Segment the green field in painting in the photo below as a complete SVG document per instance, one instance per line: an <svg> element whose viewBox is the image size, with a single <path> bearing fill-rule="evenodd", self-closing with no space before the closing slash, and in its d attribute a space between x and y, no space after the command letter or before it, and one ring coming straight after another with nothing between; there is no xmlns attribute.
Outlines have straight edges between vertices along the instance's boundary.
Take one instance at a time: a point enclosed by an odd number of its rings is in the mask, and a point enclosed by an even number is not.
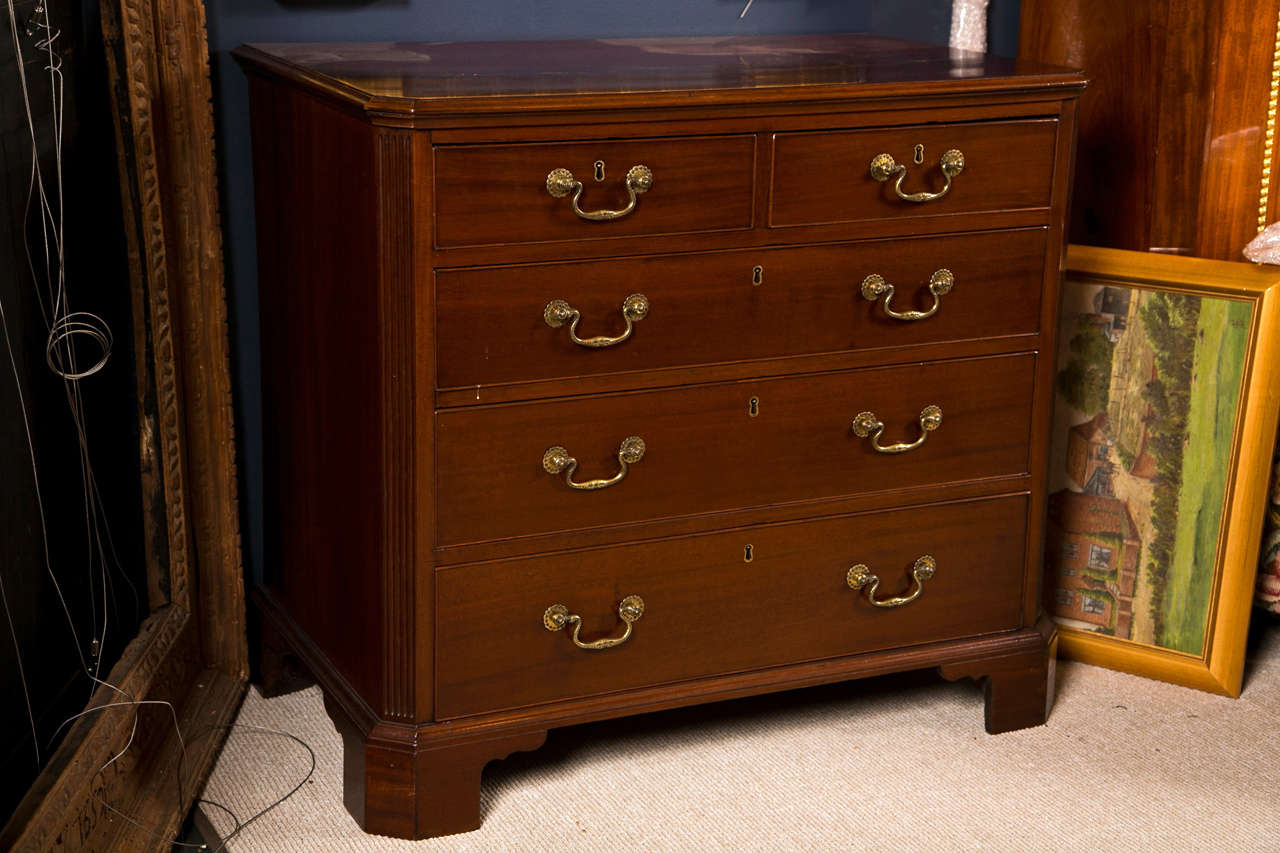
<svg viewBox="0 0 1280 853"><path fill-rule="evenodd" d="M1198 326L1199 337L1194 354L1194 378L1189 405L1187 439L1183 453L1181 486L1178 497L1178 518L1164 604L1164 631L1157 644L1167 648L1202 655L1228 468L1250 316L1250 305L1221 299L1204 298L1201 305Z"/></svg>

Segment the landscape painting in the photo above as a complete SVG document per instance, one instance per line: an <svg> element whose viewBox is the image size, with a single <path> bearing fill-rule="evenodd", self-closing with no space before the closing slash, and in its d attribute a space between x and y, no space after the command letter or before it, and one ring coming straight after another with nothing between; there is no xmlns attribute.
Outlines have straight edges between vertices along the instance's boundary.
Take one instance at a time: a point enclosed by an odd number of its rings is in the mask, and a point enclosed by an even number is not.
<svg viewBox="0 0 1280 853"><path fill-rule="evenodd" d="M1227 516L1226 507L1255 302L1146 287L1077 276L1064 282L1055 382L1055 421L1050 470L1045 562L1045 607L1063 629L1111 636L1124 641L1204 658L1213 614L1215 579Z"/></svg>

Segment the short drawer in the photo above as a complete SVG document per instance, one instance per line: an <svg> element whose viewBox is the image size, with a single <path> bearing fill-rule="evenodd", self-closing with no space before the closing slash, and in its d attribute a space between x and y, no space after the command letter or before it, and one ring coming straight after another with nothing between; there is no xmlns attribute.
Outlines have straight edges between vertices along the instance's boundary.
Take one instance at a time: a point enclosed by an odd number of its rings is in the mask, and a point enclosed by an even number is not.
<svg viewBox="0 0 1280 853"><path fill-rule="evenodd" d="M832 223L932 215L1007 211L1049 207L1058 123L1052 119L1028 120L777 134L775 148L771 204L771 225L778 226ZM872 160L885 153L902 169L881 182L872 175ZM963 169L948 180L941 163L945 154L953 149L963 154ZM896 187L905 195L927 193L941 196L924 202L901 199Z"/></svg>
<svg viewBox="0 0 1280 853"><path fill-rule="evenodd" d="M795 248L437 272L436 276L438 381L444 389L681 366L720 363L1033 333L1039 330L1046 235L1044 228ZM634 294L642 298L645 311L628 317L624 302ZM871 288L864 293L864 281L878 275L893 291ZM553 316L556 302L574 310L578 321Z"/></svg>
<svg viewBox="0 0 1280 853"><path fill-rule="evenodd" d="M1028 442L1035 355L1025 353L785 378L722 383L655 391L448 410L437 415L436 488L443 498L436 511L439 545L459 544L903 488L1023 474L1028 470ZM881 437L860 437L851 425L865 411L886 426ZM929 433L922 430L930 405L941 410L941 424ZM577 483L615 479L612 485L586 490L569 486L567 476ZM914 450L880 453L872 443L886 447L920 441ZM632 435L644 443L643 457L636 457ZM566 457L578 465L569 475Z"/></svg>
<svg viewBox="0 0 1280 853"><path fill-rule="evenodd" d="M602 140L586 142L439 146L435 149L436 241L442 247L556 241L751 228L754 181L755 135L735 135L665 139ZM623 215L605 219L585 219L574 212L574 191L557 198L549 192L549 174L562 168L583 186L577 205L584 214L605 211ZM648 167L651 184L632 183L629 190L629 173L634 166Z"/></svg>
<svg viewBox="0 0 1280 853"><path fill-rule="evenodd" d="M1009 630L1020 626L1027 505L1024 497L1014 496L755 528L583 552L466 566L439 572L436 583L437 707L441 716L450 717L694 678ZM579 639L585 643L621 636L627 627L618 612L625 597L638 595L644 606L625 643L591 651L575 646L571 626L553 631L544 626L545 611L555 604L582 618ZM878 578L877 600L920 593L912 602L896 607L875 607L868 600L868 587L856 591L847 583L851 567L859 563ZM918 560L931 557L935 574L918 582L913 575Z"/></svg>

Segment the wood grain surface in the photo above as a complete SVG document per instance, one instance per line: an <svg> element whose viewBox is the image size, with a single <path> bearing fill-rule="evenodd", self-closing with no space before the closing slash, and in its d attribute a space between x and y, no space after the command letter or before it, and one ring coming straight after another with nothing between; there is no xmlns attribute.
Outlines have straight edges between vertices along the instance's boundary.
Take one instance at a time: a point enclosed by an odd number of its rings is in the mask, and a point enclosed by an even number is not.
<svg viewBox="0 0 1280 853"><path fill-rule="evenodd" d="M1026 499L1017 497L931 506L795 524L768 525L745 530L442 571L438 580L440 620L437 708L442 716L449 717L634 687L1012 629L1019 625ZM550 634L541 623L544 609L559 602L581 617L584 641L622 634L618 603L627 595L641 595L646 608L625 645L591 652L572 645L568 630ZM935 557L939 568L916 601L899 608L878 608L846 585L846 572L855 563L866 564L881 580L878 598L906 595L912 587L911 566L924 553Z"/></svg>
<svg viewBox="0 0 1280 853"><path fill-rule="evenodd" d="M1030 435L1027 429L1035 356L1024 354L789 378L716 384L640 393L452 410L437 416L437 490L448 497L437 505L438 533L441 544L473 542L790 502L1018 474L1027 471ZM576 480L614 477L620 441L634 434L645 440L646 454L617 485L589 492L576 490L541 467L545 450L562 445L580 462ZM929 404L941 407L944 423L913 451L882 454L850 430L853 417L871 410L886 426L881 445L915 441L920 435L919 414ZM749 414L752 397L758 400L756 417Z"/></svg>
<svg viewBox="0 0 1280 853"><path fill-rule="evenodd" d="M1262 226L1280 218L1280 200L1267 179L1275 162L1275 110L1271 91L1280 3L1275 0L1140 0L1119 4L1096 0L1025 0L1022 6L1020 52L1028 60L1069 63L1089 69L1092 82L1080 100L1080 169L1070 233L1072 243L1240 261L1242 248Z"/></svg>
<svg viewBox="0 0 1280 853"><path fill-rule="evenodd" d="M1038 333L1046 234L1043 228L793 248L617 259L579 263L443 270L436 273L438 378L441 387L462 389L525 381L574 380L585 376L859 350L982 339ZM586 348L570 341L567 327L553 329L544 322L543 309L553 299L565 300L581 313L578 336L619 335L626 329L620 306L632 292L645 295L651 308L627 342L605 348ZM893 319L884 312L884 299L870 303L859 291L864 277L878 273L896 288L890 305L897 312L930 310L929 277L943 268L955 274L955 289L942 297L936 315L916 322ZM631 382L618 376L615 387L628 387Z"/></svg>
<svg viewBox="0 0 1280 853"><path fill-rule="evenodd" d="M1055 119L932 125L810 133L779 134L775 148L770 223L775 226L831 223L873 219L895 219L1047 207L1049 203L1057 124ZM953 178L951 189L942 197L925 203L904 201L894 193L895 178L880 183L871 176L869 167L873 158L885 152L906 169L903 193L942 192L946 181L938 165L940 156L951 148L964 153L964 170ZM922 146L922 163L915 164L915 146Z"/></svg>
<svg viewBox="0 0 1280 853"><path fill-rule="evenodd" d="M520 145L440 146L435 151L435 221L437 245L444 247L501 244L751 228L754 185L755 139L754 135L671 139L645 139ZM602 209L617 211L627 208L626 173L635 165L646 165L653 171L653 187L639 196L635 209L623 218L610 221L591 221L580 218L570 207L571 197L551 197L546 188L548 172L567 167L584 186L580 206L586 213ZM595 181L594 162L603 161L603 180Z"/></svg>
<svg viewBox="0 0 1280 853"><path fill-rule="evenodd" d="M904 94L953 96L983 92L1073 91L1085 83L1080 72L1021 59L950 52L949 48L857 34L588 40L505 43L415 42L347 44L270 44L241 46L235 53L241 59L325 97L362 107L378 120L406 121L415 115L428 116L503 114L502 123L510 123L512 111L652 105L679 110L705 104L765 104L889 97Z"/></svg>

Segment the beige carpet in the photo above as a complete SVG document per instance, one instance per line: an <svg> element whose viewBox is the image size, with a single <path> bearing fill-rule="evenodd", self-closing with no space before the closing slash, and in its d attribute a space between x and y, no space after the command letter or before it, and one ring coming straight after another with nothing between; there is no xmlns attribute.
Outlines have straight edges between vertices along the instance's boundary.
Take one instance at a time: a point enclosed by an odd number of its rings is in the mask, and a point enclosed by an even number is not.
<svg viewBox="0 0 1280 853"><path fill-rule="evenodd" d="M981 696L973 683L945 683L931 675L884 678L554 731L543 749L490 765L483 782L484 828L474 833L415 843L363 835L341 805L341 744L315 689L267 701L251 690L239 722L291 731L310 743L319 757L315 777L298 794L232 840L230 851L368 851L683 850L996 851L1280 851L1280 629L1273 624L1255 639L1242 698L1231 700L1070 662L1060 664L1058 702L1047 726L991 738L981 730ZM285 738L233 732L204 794L231 807L243 819L293 786L310 763L303 748ZM225 814L206 808L206 816L221 832L233 825Z"/></svg>

